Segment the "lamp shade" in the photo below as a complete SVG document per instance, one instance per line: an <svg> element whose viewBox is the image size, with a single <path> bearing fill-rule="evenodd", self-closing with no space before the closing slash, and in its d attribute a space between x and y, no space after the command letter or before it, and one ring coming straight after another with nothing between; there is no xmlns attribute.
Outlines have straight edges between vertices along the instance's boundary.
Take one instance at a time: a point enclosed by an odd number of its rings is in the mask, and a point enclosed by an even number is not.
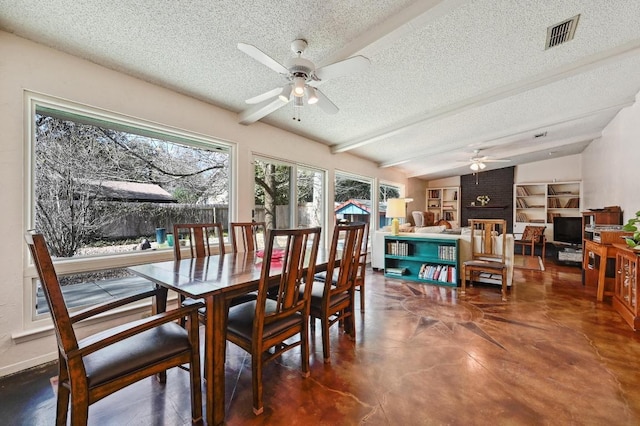
<svg viewBox="0 0 640 426"><path fill-rule="evenodd" d="M406 204L405 199L393 198L387 200L387 204L386 215L387 218L392 218L391 227L391 231L392 235L399 235L399 223L398 218L405 217L406 215Z"/></svg>
<svg viewBox="0 0 640 426"><path fill-rule="evenodd" d="M387 199L387 203L386 216L388 218L396 218L405 217L406 213L406 204L404 199L397 198Z"/></svg>
<svg viewBox="0 0 640 426"><path fill-rule="evenodd" d="M290 97L292 90L292 84L289 84L284 86L282 91L279 96L279 99L283 101L284 102L289 102Z"/></svg>

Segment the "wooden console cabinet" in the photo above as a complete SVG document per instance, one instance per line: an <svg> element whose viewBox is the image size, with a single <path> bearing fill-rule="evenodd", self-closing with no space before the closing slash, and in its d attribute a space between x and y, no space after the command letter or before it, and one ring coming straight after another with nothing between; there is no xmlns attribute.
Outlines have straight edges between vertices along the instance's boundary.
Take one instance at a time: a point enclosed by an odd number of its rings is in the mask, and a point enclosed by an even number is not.
<svg viewBox="0 0 640 426"><path fill-rule="evenodd" d="M614 287L616 250L611 244L620 240L617 233L605 233L601 235L600 241L593 241L594 235L593 230L600 225L622 225L622 214L621 209L617 206L613 206L597 211L587 211L582 213L583 249L582 267L583 271L582 277L583 285L597 288L597 301L602 301L605 295L609 296L613 295Z"/></svg>
<svg viewBox="0 0 640 426"><path fill-rule="evenodd" d="M616 266L615 289L613 301L613 307L633 329L634 331L640 329L640 318L638 285L640 269L639 252L631 249L622 244L616 243L612 245L616 248Z"/></svg>

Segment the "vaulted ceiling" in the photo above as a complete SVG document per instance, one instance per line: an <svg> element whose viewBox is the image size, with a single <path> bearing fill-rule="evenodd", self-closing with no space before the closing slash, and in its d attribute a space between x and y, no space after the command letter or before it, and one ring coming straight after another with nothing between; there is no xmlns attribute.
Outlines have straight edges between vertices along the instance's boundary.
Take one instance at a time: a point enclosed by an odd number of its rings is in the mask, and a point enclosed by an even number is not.
<svg viewBox="0 0 640 426"><path fill-rule="evenodd" d="M486 163L489 169L581 153L621 109L632 104L640 88L640 2L636 0L586 1L478 0L385 0L263 1L197 0L186 2L75 0L0 0L0 29L239 113L255 107L244 101L288 83L283 76L238 49L238 42L253 45L282 65L295 55L290 48L292 40L305 39L309 44L303 55L318 68L359 54L369 59L370 65L363 70L319 82L317 88L340 109L336 114L328 114L315 104L296 109L290 101L260 120L329 145L334 152L350 152L386 167L394 166L404 169L408 176L429 179L470 173L468 161L477 149L480 156L511 161ZM579 16L573 39L546 50L547 28Z"/></svg>

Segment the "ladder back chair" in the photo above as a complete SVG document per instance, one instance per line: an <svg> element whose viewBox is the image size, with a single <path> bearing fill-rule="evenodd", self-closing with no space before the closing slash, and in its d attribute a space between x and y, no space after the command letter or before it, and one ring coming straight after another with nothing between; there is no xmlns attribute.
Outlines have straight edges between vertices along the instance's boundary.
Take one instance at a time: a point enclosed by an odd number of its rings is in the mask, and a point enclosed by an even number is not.
<svg viewBox="0 0 640 426"><path fill-rule="evenodd" d="M507 283L506 246L506 221L502 219L489 219L485 220L475 219L471 219L469 222L471 229L471 242L472 258L462 263L461 278L461 293L463 296L466 292L466 281L468 272L471 284L475 274L486 273L500 276L501 280L501 286L502 300L507 301Z"/></svg>
<svg viewBox="0 0 640 426"><path fill-rule="evenodd" d="M248 252L258 250L261 246L259 243L258 238L261 234L265 242L267 237L265 222L232 222L230 225L230 229L232 250L234 253L241 252Z"/></svg>
<svg viewBox="0 0 640 426"><path fill-rule="evenodd" d="M539 226L527 225L523 231L521 238L513 241L515 246L521 246L522 250L522 255L525 255L526 251L526 247L529 247L530 252L530 256L535 256L535 245L542 244L541 250L542 258L544 261L545 255L546 238L544 234L547 226Z"/></svg>
<svg viewBox="0 0 640 426"><path fill-rule="evenodd" d="M192 423L202 422L202 404L197 311L199 304L162 313L115 327L78 340L74 328L77 323L116 308L154 296L166 300L166 291L159 288L103 304L71 314L66 305L60 284L43 235L32 231L27 231L25 239L32 255L50 311L55 330L59 355L56 421L57 425L67 425L67 412L70 404L71 425L87 425L90 405L119 390L144 378L155 375L164 383L167 369L189 365ZM187 316L186 330L175 321Z"/></svg>
<svg viewBox="0 0 640 426"><path fill-rule="evenodd" d="M194 259L201 259L216 254L225 255L225 250L223 228L221 223L190 223L186 224L174 224L173 229L175 239L174 248L174 256L175 260L182 260L184 257L182 252L182 248L178 241L185 241L189 248L189 258ZM255 293L244 294L230 300L232 305L255 299ZM197 303L202 303L205 301L186 298L180 293L179 298L182 305L187 306ZM206 323L206 309L203 305L199 310L199 318L202 323ZM217 253L212 249L217 246Z"/></svg>
<svg viewBox="0 0 640 426"><path fill-rule="evenodd" d="M357 337L354 322L354 296L356 275L360 262L365 223L353 223L351 224L337 224L334 228L329 255L329 260L324 281L316 281L311 292L310 305L311 326L315 329L315 318L320 321L322 329L323 355L325 364L330 362L330 349L329 328L338 321L353 341ZM338 272L334 273L337 268Z"/></svg>
<svg viewBox="0 0 640 426"><path fill-rule="evenodd" d="M188 223L184 224L173 224L174 242L174 259L181 260L183 256L180 242L185 241L189 249L190 258L200 258L216 254L212 249L212 238L214 246L217 246L218 254L225 254L223 230L221 223Z"/></svg>
<svg viewBox="0 0 640 426"><path fill-rule="evenodd" d="M267 236L265 252L263 258L257 299L230 308L227 323L227 339L251 354L253 401L253 410L256 415L263 413L263 391L262 370L264 364L279 356L284 352L300 346L302 375L307 378L310 374L309 363L309 301L311 286L304 286L304 282L312 282L320 239L321 227L283 230L271 230ZM276 284L270 276L273 269L282 270ZM275 252L274 245L276 241L279 248ZM291 341L298 334L299 339ZM270 287L274 290L267 294Z"/></svg>
<svg viewBox="0 0 640 426"><path fill-rule="evenodd" d="M365 312L365 277L368 252L369 224L367 221L364 226L361 248L357 270L355 277L355 281L354 285L356 290L360 291L360 308L361 312Z"/></svg>

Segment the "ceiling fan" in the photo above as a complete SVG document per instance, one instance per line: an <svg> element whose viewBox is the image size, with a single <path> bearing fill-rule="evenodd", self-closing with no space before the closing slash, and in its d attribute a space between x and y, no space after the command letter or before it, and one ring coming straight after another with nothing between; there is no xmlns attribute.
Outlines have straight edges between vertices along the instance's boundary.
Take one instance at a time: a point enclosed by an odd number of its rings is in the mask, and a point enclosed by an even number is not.
<svg viewBox="0 0 640 426"><path fill-rule="evenodd" d="M486 168L486 163L493 162L510 162L510 159L492 159L488 156L481 156L478 148L473 151L474 154L469 160L463 161L469 164L471 170L475 172L480 171Z"/></svg>
<svg viewBox="0 0 640 426"><path fill-rule="evenodd" d="M245 53L257 61L282 75L286 81L283 85L246 100L247 104L255 105L239 114L240 124L250 124L273 112L292 101L295 108L303 107L305 103L311 105L316 104L325 112L331 114L337 113L339 109L331 100L318 89L319 84L329 79L351 74L356 74L367 68L371 62L364 56L355 56L316 69L315 65L310 61L301 57L308 45L305 39L296 39L291 44L291 49L297 56L286 61L284 65L278 62L253 45L238 42L238 49ZM296 120L300 121L299 114Z"/></svg>

